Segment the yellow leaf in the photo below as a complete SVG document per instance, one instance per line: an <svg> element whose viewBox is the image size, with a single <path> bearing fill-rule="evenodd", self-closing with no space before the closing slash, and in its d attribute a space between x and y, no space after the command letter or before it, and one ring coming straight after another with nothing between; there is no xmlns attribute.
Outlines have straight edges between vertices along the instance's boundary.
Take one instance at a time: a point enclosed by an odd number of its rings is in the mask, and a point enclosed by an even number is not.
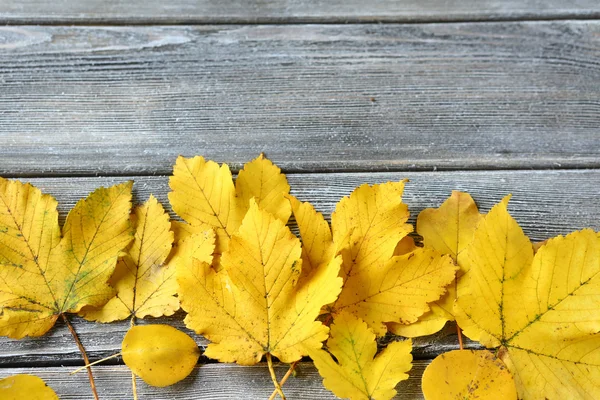
<svg viewBox="0 0 600 400"><path fill-rule="evenodd" d="M186 334L168 325L143 325L132 327L125 336L122 343L122 354L124 363L137 375L150 385L160 387L169 386L186 378L192 371L197 362L200 355L200 351L194 340Z"/></svg>
<svg viewBox="0 0 600 400"><path fill-rule="evenodd" d="M57 400L59 399L55 392L40 378L33 375L23 374L19 374L0 379L0 398L4 400L21 400L25 399L30 400Z"/></svg>
<svg viewBox="0 0 600 400"><path fill-rule="evenodd" d="M498 359L489 351L457 350L438 355L426 369L422 377L422 389L426 400L466 400L470 399L487 400L517 400L517 394L513 378L502 361Z"/></svg>
<svg viewBox="0 0 600 400"><path fill-rule="evenodd" d="M407 254L417 249L418 247L416 244L414 239L410 236L406 236L400 240L395 249L393 254L398 256Z"/></svg>
<svg viewBox="0 0 600 400"><path fill-rule="evenodd" d="M463 258L463 251L471 241L476 227L482 218L473 199L469 194L457 191L453 191L450 197L437 209L425 209L419 215L417 221L417 233L422 236L424 246L435 250L441 253L450 255L455 262L460 266ZM447 321L454 321L453 306L456 297L455 284L447 286L447 293L439 300L429 305L431 310L420 317L417 322L409 325L399 324L390 324L389 328L394 334L410 337L430 335L442 329ZM462 273L459 269L457 273L458 280Z"/></svg>
<svg viewBox="0 0 600 400"><path fill-rule="evenodd" d="M417 221L417 233L423 237L423 242L424 246L434 249L441 253L448 254L460 265L462 262L462 253L467 246L472 240L475 229L482 218L472 197L467 193L457 191L453 191L450 197L437 209L424 209L419 215Z"/></svg>
<svg viewBox="0 0 600 400"><path fill-rule="evenodd" d="M412 240L403 240L413 227L405 223L409 216L407 208L401 198L405 181L370 186L362 185L349 196L340 201L332 217L332 235L324 218L307 203L302 204L290 197L305 248L303 259L312 267L332 258L339 251L343 259L343 269L340 274L344 281L342 293L334 303L327 306L324 311L333 315L345 310L361 318L380 336L387 331L386 323L393 322L410 323L429 310L427 303L438 299L445 291L444 287L454 278L455 267L448 256L443 256L431 250L417 249ZM400 256L393 255L408 252Z"/></svg>
<svg viewBox="0 0 600 400"><path fill-rule="evenodd" d="M298 225L302 242L302 274L308 276L311 272L324 264L328 264L334 259L336 251L329 225L321 213L317 212L311 204L307 202L301 202L292 196L287 196L291 204L295 219Z"/></svg>
<svg viewBox="0 0 600 400"><path fill-rule="evenodd" d="M373 399L384 400L391 399L396 393L395 388L398 382L408 378L407 372L412 368L411 341L395 342L390 343L381 353L376 356L377 346L374 333L367 326L364 322L350 314L343 312L336 316L331 327L330 337L327 342L328 352L320 349L308 349L309 354L324 380L324 386L340 398L349 398L353 400L368 400ZM335 357L337 363L331 356Z"/></svg>
<svg viewBox="0 0 600 400"><path fill-rule="evenodd" d="M110 283L117 291L116 295L100 308L86 307L80 312L85 319L102 322L110 322L134 316L138 318L143 318L148 315L155 317L166 315L172 315L179 307L179 302L175 296L177 289L177 283L175 277L175 268L163 264L171 251L174 236L170 229L171 225L168 214L164 210L161 204L151 195L146 204L136 207L130 218L131 223L135 230L134 239L127 249L126 254L119 259L115 272L111 278Z"/></svg>
<svg viewBox="0 0 600 400"><path fill-rule="evenodd" d="M240 173L234 186L230 169L225 163L220 166L212 161L206 161L200 156L188 159L180 156L177 160L169 184L172 190L169 194L169 199L174 211L192 227L177 226L175 233L179 232L185 235L195 232L194 228L204 229L203 224L214 228L217 236L213 264L216 269L220 268L220 256L227 248L232 235L237 231L243 218L249 207L249 200L254 198L260 207L271 213L286 223L291 213L289 202L284 197L290 189L286 179L279 169L261 154L258 158L246 164Z"/></svg>
<svg viewBox="0 0 600 400"><path fill-rule="evenodd" d="M412 226L405 223L409 218L408 207L401 200L405 181L370 186L365 183L353 191L349 197L345 197L337 204L336 209L332 216L332 223L333 237L338 249L345 248L347 252L343 263L344 277L372 266L377 266L391 258L397 245L403 237L412 231Z"/></svg>
<svg viewBox="0 0 600 400"><path fill-rule="evenodd" d="M243 169L239 173L235 183L237 197L240 203L241 216L245 215L249 207L250 199L254 198L260 207L286 224L291 214L290 204L284 196L289 193L290 188L286 178L281 172L282 171L262 154L250 162L245 164Z"/></svg>
<svg viewBox="0 0 600 400"><path fill-rule="evenodd" d="M173 175L170 177L169 184L172 190L169 194L169 200L174 211L189 224L196 226L205 224L215 229L217 236L216 250L220 253L226 249L230 238L239 226L242 215L239 210L234 186L230 169L225 163L220 166L212 161L205 161L203 157L197 156L190 159L179 156L174 167Z"/></svg>
<svg viewBox="0 0 600 400"><path fill-rule="evenodd" d="M453 315L446 312L444 308L439 306L438 303L449 301L448 293L451 289L452 283L446 287L447 291L440 300L429 304L430 310L421 315L416 322L407 324L397 323L387 323L388 329L393 334L409 338L413 338L430 335L440 331L446 325L447 321L454 319Z"/></svg>
<svg viewBox="0 0 600 400"><path fill-rule="evenodd" d="M507 210L508 196L502 202L494 207L477 227L472 242L465 251L465 274L458 284L455 311L457 321L469 338L479 341L487 347L500 347L500 357L513 373L520 398L531 399L600 398L600 328L600 315L597 308L600 303L600 239L592 230L584 230L551 239L534 254L532 244Z"/></svg>
<svg viewBox="0 0 600 400"><path fill-rule="evenodd" d="M79 201L69 214L64 225L61 238L58 225L57 202L51 196L42 194L36 187L16 181L10 181L0 178L0 264L0 298L2 309L0 321L0 334L15 338L26 336L40 336L51 328L60 314L67 313L76 313L85 305L101 306L114 295L114 291L107 283L115 268L117 258L132 239L129 217L131 205L131 182L95 190L87 199Z"/></svg>
<svg viewBox="0 0 600 400"><path fill-rule="evenodd" d="M316 320L321 307L335 299L341 287L341 280L337 277L340 261L328 263L314 271L309 278L297 283L301 270L301 251L300 242L279 219L259 208L255 201L251 200L249 209L238 232L233 235L228 250L221 259L224 268L218 271L209 266L212 259L210 236L199 237L193 236L183 242L180 254L176 261L181 307L189 313L185 321L187 326L211 340L205 354L220 361L251 365L256 363L267 353L275 356L284 362L296 361L306 354L305 348L319 348L329 329Z"/></svg>
<svg viewBox="0 0 600 400"><path fill-rule="evenodd" d="M364 269L356 273L352 272L346 277L343 290L338 299L332 307L334 314L343 310L348 311L362 319L380 336L385 334L387 330L385 323L396 322L407 324L417 321L418 317L429 310L428 303L437 300L445 291L445 286L453 280L456 268L449 256L444 256L430 249L421 248L402 256L395 256L389 259L385 264Z"/></svg>

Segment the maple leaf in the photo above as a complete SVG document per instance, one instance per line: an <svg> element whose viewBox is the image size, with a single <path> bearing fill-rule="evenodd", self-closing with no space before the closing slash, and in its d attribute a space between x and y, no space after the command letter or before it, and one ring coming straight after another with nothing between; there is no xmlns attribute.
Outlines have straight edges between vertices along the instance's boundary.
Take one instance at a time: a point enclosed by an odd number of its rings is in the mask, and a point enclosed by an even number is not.
<svg viewBox="0 0 600 400"><path fill-rule="evenodd" d="M467 193L453 191L450 197L437 209L428 208L423 210L417 218L417 233L422 236L424 246L444 254L448 254L460 267L463 256L463 251L472 240L475 229L482 218L472 197ZM431 310L421 316L417 322L408 325L394 323L387 325L392 333L408 337L413 337L429 335L441 330L448 321L454 321L453 306L456 296L455 284L447 286L447 292L437 301L430 304ZM458 270L455 279L459 280L464 271Z"/></svg>
<svg viewBox="0 0 600 400"><path fill-rule="evenodd" d="M324 380L323 385L337 396L354 400L366 400L375 399L382 400L391 399L396 393L395 388L398 382L408 378L407 372L412 368L411 339L400 342L391 342L381 353L376 356L377 346L375 333L367 327L366 323L347 312L342 312L335 317L327 344L328 351L316 349L308 349L309 354ZM336 362L331 355L335 356Z"/></svg>
<svg viewBox="0 0 600 400"><path fill-rule="evenodd" d="M438 355L426 368L422 377L422 387L425 400L468 399L491 400L501 399L506 400L517 400L517 393L513 377L507 369L504 363L487 350L480 351L468 350L455 350Z"/></svg>
<svg viewBox="0 0 600 400"><path fill-rule="evenodd" d="M171 385L182 380L190 374L197 362L201 352L194 340L186 334L168 325L151 325L135 326L129 329L122 342L122 352L123 360L135 375L139 376L147 383L153 386L162 387Z"/></svg>
<svg viewBox="0 0 600 400"><path fill-rule="evenodd" d="M151 195L147 202L143 205L135 207L130 217L131 224L135 229L134 239L126 250L126 254L120 258L110 283L117 291L116 295L100 308L86 307L80 313L85 319L102 322L110 322L134 316L138 318L143 318L148 315L155 317L166 315L172 315L179 307L179 301L175 296L177 289L177 283L175 277L175 268L164 264L170 253L174 238L169 217L160 203Z"/></svg>
<svg viewBox="0 0 600 400"><path fill-rule="evenodd" d="M344 281L342 292L337 300L324 309L334 315L346 310L364 320L377 335L383 335L387 330L386 323L393 322L411 323L429 309L427 303L438 299L445 291L444 287L453 280L456 268L450 258L430 249L415 249L407 254L395 256L396 249L413 227L405 223L408 219L408 209L401 199L405 181L370 186L364 184L339 202L332 216L332 234L322 216L307 206L292 205L305 248L312 249L309 253L326 254L326 259L337 252L341 253L343 262L340 274ZM304 259L312 257L307 254Z"/></svg>
<svg viewBox="0 0 600 400"><path fill-rule="evenodd" d="M186 325L211 341L205 352L207 356L225 362L235 362L246 365L252 365L260 361L262 355L275 356L284 362L294 362L306 354L306 348L319 348L322 341L327 338L328 328L315 320L322 306L335 300L341 286L341 281L338 277L339 262L332 262L312 272L310 277L298 283L301 273L301 243L290 231L281 220L260 209L255 201L251 200L249 209L237 233L232 235L228 250L222 255L221 261L223 268L218 271L211 267L214 236L209 230L193 235L184 241L175 260L181 305L188 313L185 320Z"/></svg>
<svg viewBox="0 0 600 400"><path fill-rule="evenodd" d="M113 296L114 292L107 282L114 270L118 256L132 239L129 217L132 181L107 188L99 188L85 199L78 202L68 215L61 236L58 221L57 202L53 197L28 184L0 179L0 272L0 304L2 308L0 323L0 334L15 338L42 335L52 327L59 316L65 313L77 313L85 305L101 306Z"/></svg>
<svg viewBox="0 0 600 400"><path fill-rule="evenodd" d="M533 246L517 223L507 211L508 195L488 213L475 230L473 240L464 252L463 266L465 273L458 284L454 310L457 321L466 335L488 347L500 347L499 354L514 376L519 396L524 399L557 399L574 398L589 399L600 398L600 322L600 240L594 231L587 229L551 239L534 254Z"/></svg>
<svg viewBox="0 0 600 400"><path fill-rule="evenodd" d="M290 205L284 197L290 189L286 179L279 169L262 155L245 165L234 185L229 167L225 163L220 166L212 161L206 161L200 155L190 159L178 157L169 184L172 190L169 194L169 200L174 211L193 228L186 229L191 233L201 231L205 224L215 229L217 236L215 252L217 256L214 261L215 267L219 267L219 257L228 247L229 240L239 227L242 219L248 210L250 199L254 198L260 207L271 213L284 222L290 217Z"/></svg>
<svg viewBox="0 0 600 400"><path fill-rule="evenodd" d="M20 400L24 399L33 400L57 400L59 399L55 392L40 378L36 376L27 374L18 374L1 379L0 380L0 398L4 400Z"/></svg>

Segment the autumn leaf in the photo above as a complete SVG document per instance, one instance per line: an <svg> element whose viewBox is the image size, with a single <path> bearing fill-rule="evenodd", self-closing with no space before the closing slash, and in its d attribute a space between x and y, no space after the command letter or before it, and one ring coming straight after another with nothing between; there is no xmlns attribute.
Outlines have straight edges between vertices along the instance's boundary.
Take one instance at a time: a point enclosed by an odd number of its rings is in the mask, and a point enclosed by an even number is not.
<svg viewBox="0 0 600 400"><path fill-rule="evenodd" d="M438 355L426 368L422 377L422 390L426 400L466 400L470 399L487 400L517 400L517 395L514 380L504 363L487 350L480 351L468 350L455 350Z"/></svg>
<svg viewBox="0 0 600 400"><path fill-rule="evenodd" d="M78 312L86 305L101 306L114 295L113 289L107 284L114 270L118 256L132 239L129 217L131 202L131 182L95 190L87 199L79 201L67 217L61 236L58 221L57 203L55 199L29 184L0 178L0 301L2 308L0 323L0 334L15 338L42 335L50 329L61 314Z"/></svg>
<svg viewBox="0 0 600 400"><path fill-rule="evenodd" d="M174 236L170 229L171 225L168 214L164 210L162 205L151 195L149 199L144 205L135 207L134 212L130 218L131 223L135 230L134 240L130 244L126 250L126 254L120 258L110 283L117 291L116 295L100 308L86 307L82 310L83 317L89 320L104 322L110 322L134 316L138 318L143 318L149 315L155 317L166 315L172 315L179 307L179 302L175 296L177 289L177 284L175 276L175 268L164 264L171 251Z"/></svg>
<svg viewBox="0 0 600 400"><path fill-rule="evenodd" d="M428 208L423 210L419 215L417 221L417 233L422 236L424 246L441 253L450 255L460 268L462 262L463 251L472 240L475 229L482 217L472 197L467 193L453 191L450 197L437 209ZM393 333L407 337L413 337L429 335L439 331L443 328L447 321L454 321L453 306L456 296L455 285L451 284L447 286L447 292L437 301L430 304L431 310L421 316L417 322L408 325L402 324L388 324L389 328ZM456 279L460 279L462 272L460 269L457 273Z"/></svg>
<svg viewBox="0 0 600 400"><path fill-rule="evenodd" d="M306 202L301 202L292 196L288 196L300 233L302 240L302 276L309 276L312 272L322 266L330 263L336 257L336 250L329 225L321 213L318 213L310 203Z"/></svg>
<svg viewBox="0 0 600 400"><path fill-rule="evenodd" d="M192 371L197 362L201 352L194 340L186 334L168 325L155 324L157 325L144 325L132 327L126 334L122 343L122 352L123 360L135 375L139 376L150 385L160 387L169 386L186 378Z"/></svg>
<svg viewBox="0 0 600 400"><path fill-rule="evenodd" d="M386 322L412 323L429 310L428 303L437 300L445 291L445 286L453 280L456 268L449 256L444 256L433 250L420 248L401 255L394 255L398 246L412 229L406 222L409 216L408 209L401 199L405 181L370 186L364 184L339 202L332 216L332 231L333 245L328 240L326 223L320 215L313 214L312 218L299 218L298 206L293 207L303 243L317 243L318 252L330 252L329 245L343 256L343 265L340 274L344 281L342 292L336 301L326 307L326 311L335 315L345 310L364 320L377 335L383 335L387 331Z"/></svg>
<svg viewBox="0 0 600 400"><path fill-rule="evenodd" d="M473 240L464 252L464 275L457 286L457 301L454 309L457 321L466 335L488 347L500 347L498 354L514 375L519 397L525 399L557 399L574 398L589 399L600 398L600 314L598 310L600 303L600 240L594 231L587 229L551 239L534 254L533 246L520 227L507 211L508 196L487 214L475 231Z"/></svg>
<svg viewBox="0 0 600 400"><path fill-rule="evenodd" d="M407 372L412 368L411 341L391 342L381 353L376 356L377 346L375 333L367 327L366 323L347 312L342 312L335 317L331 328L330 337L327 342L327 351L318 349L308 349L309 354L324 380L323 385L340 398L349 398L353 400L368 400L373 399L384 400L391 399L396 393L395 388L398 382L408 378Z"/></svg>
<svg viewBox="0 0 600 400"><path fill-rule="evenodd" d="M19 374L0 379L0 398L4 400L21 400L25 399L30 400L57 400L59 399L55 392L40 378L33 375L23 374Z"/></svg>
<svg viewBox="0 0 600 400"><path fill-rule="evenodd" d="M260 208L268 212L286 224L291 214L290 204L285 196L289 193L290 187L285 176L281 172L280 168L276 166L262 154L250 162L245 164L243 169L239 173L235 182L235 189L242 218L249 208L251 199L255 199Z"/></svg>
<svg viewBox="0 0 600 400"><path fill-rule="evenodd" d="M302 267L300 241L294 236L281 220L259 208L255 200L251 200L249 209L237 233L232 235L228 250L222 256L223 267L219 272L211 267L214 236L208 231L190 237L183 242L181 251L176 260L180 299L183 309L187 311L186 325L211 341L204 354L221 361L250 365L260 362L262 355L275 356L284 362L294 362L306 354L306 348L321 348L321 342L327 338L328 328L315 320L322 306L335 300L341 286L341 281L338 277L339 262L329 263L313 272L310 277L298 283Z"/></svg>
<svg viewBox="0 0 600 400"><path fill-rule="evenodd" d="M173 209L180 217L193 227L192 232L198 232L205 225L212 227L217 233L215 267L219 265L219 256L227 249L230 238L237 230L249 206L249 200L254 198L260 207L273 214L285 223L290 215L290 205L284 197L290 189L286 179L279 169L261 154L254 160L246 164L240 173L234 185L230 169L225 163L220 166L212 161L205 161L203 157L198 156L188 159L180 156L177 160L169 184L172 190L169 194L169 199Z"/></svg>

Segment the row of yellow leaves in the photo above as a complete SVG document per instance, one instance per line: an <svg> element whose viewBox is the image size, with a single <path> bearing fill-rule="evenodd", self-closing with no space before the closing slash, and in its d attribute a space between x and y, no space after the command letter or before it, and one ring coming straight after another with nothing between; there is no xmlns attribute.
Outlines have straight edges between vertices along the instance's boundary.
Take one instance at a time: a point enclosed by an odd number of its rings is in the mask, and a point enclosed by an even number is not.
<svg viewBox="0 0 600 400"><path fill-rule="evenodd" d="M598 236L589 229L547 241L537 252L507 211L508 197L482 217L470 196L456 191L438 210L424 210L417 219L417 231L423 238L424 247L417 247L409 235L408 208L401 199L405 181L360 187L339 202L329 224L309 203L302 203L291 196L285 175L262 155L245 166L234 183L229 168L201 158L178 158L171 181L170 204L185 223L170 221L162 206L152 197L130 215L131 183L99 189L74 207L60 233L55 199L33 187L16 181L0 180L0 303L2 307L0 334L16 338L45 334L62 313L79 313L87 319L106 322L132 317L171 315L181 306L187 313L186 325L211 341L204 354L220 361L254 365L267 353L289 363L309 354L325 379L323 384L340 397L385 399L393 397L396 385L411 367L411 340L391 343L377 358L375 338L389 331L408 337L432 334L454 317L469 337L489 347L501 347L500 356L514 374L520 398L592 398L600 396L600 315L600 248ZM293 212L302 242L285 226ZM320 346L329 337L326 346L337 362ZM332 321L331 331L322 321Z"/></svg>

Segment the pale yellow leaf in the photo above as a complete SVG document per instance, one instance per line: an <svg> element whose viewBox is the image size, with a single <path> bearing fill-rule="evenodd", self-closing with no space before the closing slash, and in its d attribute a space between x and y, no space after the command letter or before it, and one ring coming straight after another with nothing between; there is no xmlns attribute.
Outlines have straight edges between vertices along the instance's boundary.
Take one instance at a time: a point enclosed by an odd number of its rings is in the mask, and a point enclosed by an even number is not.
<svg viewBox="0 0 600 400"><path fill-rule="evenodd" d="M492 209L476 229L473 242L465 249L465 274L458 284L455 311L457 321L467 336L489 347L501 346L500 355L515 377L519 397L526 399L561 399L568 398L595 399L600 397L600 316L597 309L600 302L600 240L594 231L584 230L551 239L534 254L532 245L516 222L507 212L508 197Z"/></svg>
<svg viewBox="0 0 600 400"><path fill-rule="evenodd" d="M77 312L85 305L101 306L114 295L114 290L107 283L115 268L118 256L133 238L128 218L131 206L131 182L95 190L87 199L79 201L69 214L62 231L62 239L58 233L58 215L56 211L56 201L30 185L0 179L0 258L2 265L0 269L0 299L1 303L0 334L16 338L42 335L50 329L60 314L68 312Z"/></svg>
<svg viewBox="0 0 600 400"><path fill-rule="evenodd" d="M407 372L412 368L411 341L395 342L390 343L381 353L376 356L377 347L375 334L365 323L351 314L343 312L336 316L331 327L330 337L327 342L328 351L317 349L308 349L309 354L324 380L323 385L337 396L354 400L384 400L391 399L396 393L395 388L398 382L408 378Z"/></svg>
<svg viewBox="0 0 600 400"><path fill-rule="evenodd" d="M110 283L117 291L116 295L100 308L85 307L80 314L86 319L102 322L110 322L134 316L138 318L143 318L149 315L155 317L166 315L172 315L179 307L179 303L176 297L177 285L175 277L175 268L164 264L171 251L174 236L170 229L171 225L168 215L160 203L151 195L148 201L143 205L136 207L130 218L131 223L135 230L134 240L128 247L124 256L120 258L115 272L111 278Z"/></svg>
<svg viewBox="0 0 600 400"><path fill-rule="evenodd" d="M450 255L460 268L463 257L463 251L472 240L475 229L482 217L475 203L469 194L457 191L453 191L450 197L437 209L428 208L423 210L419 215L417 221L417 233L422 236L424 246L445 254ZM447 292L437 302L430 304L431 310L420 317L418 321L410 325L398 324L392 324L388 327L393 333L408 337L413 337L429 335L441 330L447 321L454 321L453 306L456 296L455 286L453 282L447 288ZM460 279L462 273L459 269L456 279Z"/></svg>
<svg viewBox="0 0 600 400"><path fill-rule="evenodd" d="M245 164L243 169L239 173L236 179L235 185L237 198L240 203L239 207L242 217L246 213L249 207L250 199L254 198L260 208L270 213L286 224L291 214L291 210L289 202L284 196L289 194L290 187L284 174L282 174L280 168L275 165L261 154L257 158Z"/></svg>
<svg viewBox="0 0 600 400"><path fill-rule="evenodd" d="M19 374L0 379L0 399L5 400L57 400L59 399L55 392L40 378L33 375L23 374Z"/></svg>
<svg viewBox="0 0 600 400"><path fill-rule="evenodd" d="M123 360L133 373L141 378L150 385L160 387L172 385L184 379L190 374L197 362L201 352L194 340L186 334L170 326L169 325L151 325L133 326L126 334L122 343L122 354Z"/></svg>
<svg viewBox="0 0 600 400"><path fill-rule="evenodd" d="M422 377L422 389L426 400L517 400L517 393L513 377L507 369L505 364L488 351L460 350L454 350L437 356L426 369Z"/></svg>
<svg viewBox="0 0 600 400"><path fill-rule="evenodd" d="M174 211L189 224L197 226L205 224L215 229L217 235L216 250L219 254L227 249L229 239L239 226L243 215L238 208L238 203L230 169L226 164L219 165L212 161L205 161L203 157L185 158L180 156L177 160L172 175L169 180L169 185L172 190L169 194L169 200Z"/></svg>

